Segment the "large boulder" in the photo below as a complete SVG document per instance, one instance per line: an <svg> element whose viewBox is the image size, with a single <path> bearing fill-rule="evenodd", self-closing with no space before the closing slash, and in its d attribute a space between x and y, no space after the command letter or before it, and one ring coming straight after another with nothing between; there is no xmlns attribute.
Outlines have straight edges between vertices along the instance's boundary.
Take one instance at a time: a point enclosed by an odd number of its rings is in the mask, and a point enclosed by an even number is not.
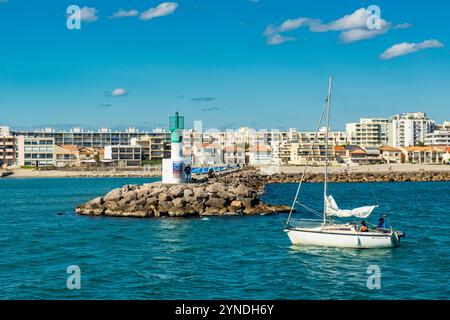
<svg viewBox="0 0 450 320"><path fill-rule="evenodd" d="M168 191L169 195L173 197L174 198L178 197L182 197L184 193L184 190L182 186L180 185L175 185L177 186L172 186Z"/></svg>
<svg viewBox="0 0 450 320"><path fill-rule="evenodd" d="M91 200L86 203L86 207L90 209L98 209L102 208L102 207L104 203L104 199L101 197L97 197Z"/></svg>
<svg viewBox="0 0 450 320"><path fill-rule="evenodd" d="M182 198L177 198L173 200L172 199L172 203L174 207L174 208L179 209L184 208L186 203L184 199Z"/></svg>
<svg viewBox="0 0 450 320"><path fill-rule="evenodd" d="M170 201L160 201L158 204L158 205L157 209L160 214L166 214L173 209L173 203Z"/></svg>
<svg viewBox="0 0 450 320"><path fill-rule="evenodd" d="M242 209L243 205L242 206L242 201L236 200L235 200L231 202L230 207L235 210L239 210Z"/></svg>
<svg viewBox="0 0 450 320"><path fill-rule="evenodd" d="M258 203L258 199L256 198L242 198L241 201L242 204L245 209L248 209L253 207L257 205Z"/></svg>
<svg viewBox="0 0 450 320"><path fill-rule="evenodd" d="M104 198L104 201L119 201L122 197L122 189L120 188L116 188L118 189L115 189L106 194Z"/></svg>
<svg viewBox="0 0 450 320"><path fill-rule="evenodd" d="M157 199L159 198L152 196L154 197L149 197L145 199L146 201L146 206L155 206L157 205L159 200Z"/></svg>
<svg viewBox="0 0 450 320"><path fill-rule="evenodd" d="M137 192L135 190L132 190L122 193L122 197L124 201L128 203L130 202L137 199Z"/></svg>
<svg viewBox="0 0 450 320"><path fill-rule="evenodd" d="M228 202L224 199L218 198L211 198L207 200L205 204L207 207L218 208L218 209L225 208L227 203Z"/></svg>
<svg viewBox="0 0 450 320"><path fill-rule="evenodd" d="M167 201L171 201L172 197L170 196L165 192L161 192L158 196L159 201L162 202Z"/></svg>
<svg viewBox="0 0 450 320"><path fill-rule="evenodd" d="M236 187L231 189L230 192L231 192L237 197L246 198L251 197L254 193L250 188L242 184Z"/></svg>
<svg viewBox="0 0 450 320"><path fill-rule="evenodd" d="M208 193L216 193L220 192L225 191L225 188L223 184L219 183L213 183L209 185L208 185L205 190Z"/></svg>
<svg viewBox="0 0 450 320"><path fill-rule="evenodd" d="M197 199L203 199L208 198L208 194L206 193L204 188L202 187L198 187L193 189L194 195Z"/></svg>
<svg viewBox="0 0 450 320"><path fill-rule="evenodd" d="M108 201L104 204L106 211L105 209L105 214L108 215L116 215L121 213L122 211L122 210L118 203L114 201Z"/></svg>
<svg viewBox="0 0 450 320"><path fill-rule="evenodd" d="M184 190L183 195L184 198L191 197L195 194L194 193L191 189L188 188Z"/></svg>

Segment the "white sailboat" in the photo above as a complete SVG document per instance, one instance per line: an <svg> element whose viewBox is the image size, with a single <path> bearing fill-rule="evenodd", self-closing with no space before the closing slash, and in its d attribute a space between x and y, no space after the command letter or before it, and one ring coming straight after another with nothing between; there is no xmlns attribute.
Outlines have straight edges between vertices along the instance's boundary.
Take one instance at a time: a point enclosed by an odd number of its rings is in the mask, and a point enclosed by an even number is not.
<svg viewBox="0 0 450 320"><path fill-rule="evenodd" d="M311 146L310 150L296 194L284 230L288 235L291 242L296 245L308 245L349 248L388 248L395 247L400 245L400 239L404 234L391 228L376 228L369 225L365 231L360 230L358 223L353 222L343 223L339 223L334 220L337 218L347 218L351 217L363 219L368 218L372 212L377 206L366 206L348 210L340 209L332 196L328 194L327 185L329 157L328 148L328 134L330 127L330 115L332 84L334 78L330 77L329 82L328 95L322 111L321 116L317 125L314 141ZM292 219L292 213L297 203L298 204L317 215L321 214L299 201L299 195L309 161L311 157L313 148L316 142L319 129L325 113L326 109L325 156L325 169L323 198L324 196L323 206L324 206L322 219Z"/></svg>

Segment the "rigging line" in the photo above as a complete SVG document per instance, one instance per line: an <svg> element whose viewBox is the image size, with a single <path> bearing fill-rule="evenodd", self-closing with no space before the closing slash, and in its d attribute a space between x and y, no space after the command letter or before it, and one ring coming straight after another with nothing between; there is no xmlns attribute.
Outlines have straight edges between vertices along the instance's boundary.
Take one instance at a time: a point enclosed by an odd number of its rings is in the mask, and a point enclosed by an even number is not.
<svg viewBox="0 0 450 320"><path fill-rule="evenodd" d="M336 90L338 93L339 99L340 99L342 104L344 108L344 109L348 109L348 108L344 100L340 90L339 88L340 88L338 83L335 78L334 80L335 86L337 90Z"/></svg>
<svg viewBox="0 0 450 320"><path fill-rule="evenodd" d="M328 96L327 99L324 104L321 114L320 118L316 126L316 129L314 139L312 144L311 145L305 165L304 169L302 173L301 179L299 183L293 203L290 210L288 218L286 222L286 226L288 226L293 210L299 194L306 171L309 162L312 154L313 148L315 144L318 137L318 132L323 119L324 114L327 106L327 104Z"/></svg>
<svg viewBox="0 0 450 320"><path fill-rule="evenodd" d="M322 214L320 213L316 210L312 208L305 205L304 204L297 201L297 205L298 204L303 207L307 210L316 215L320 217L321 218L322 218Z"/></svg>
<svg viewBox="0 0 450 320"><path fill-rule="evenodd" d="M373 197L374 197L377 204L378 207L380 203L376 195L376 192L374 190L371 182L369 182L369 188L371 192Z"/></svg>

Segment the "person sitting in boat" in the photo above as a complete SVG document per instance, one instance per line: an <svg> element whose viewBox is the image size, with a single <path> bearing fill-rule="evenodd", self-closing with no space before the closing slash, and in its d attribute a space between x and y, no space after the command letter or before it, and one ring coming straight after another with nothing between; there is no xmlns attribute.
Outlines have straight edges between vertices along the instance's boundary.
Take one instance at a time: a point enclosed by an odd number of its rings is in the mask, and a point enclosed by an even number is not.
<svg viewBox="0 0 450 320"><path fill-rule="evenodd" d="M383 216L379 218L378 222L377 229L388 229L388 227L385 222L384 216Z"/></svg>
<svg viewBox="0 0 450 320"><path fill-rule="evenodd" d="M361 224L361 228L360 226L359 232L368 232L369 230L367 226L365 221L362 221Z"/></svg>

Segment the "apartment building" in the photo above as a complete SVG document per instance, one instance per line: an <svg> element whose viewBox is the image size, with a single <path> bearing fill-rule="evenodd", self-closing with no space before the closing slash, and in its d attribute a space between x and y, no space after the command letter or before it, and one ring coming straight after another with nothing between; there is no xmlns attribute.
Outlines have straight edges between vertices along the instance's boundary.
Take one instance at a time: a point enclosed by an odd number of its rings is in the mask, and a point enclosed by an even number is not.
<svg viewBox="0 0 450 320"><path fill-rule="evenodd" d="M231 146L226 146L223 151L224 163L224 164L231 165L242 165L246 164L246 155L245 148L237 145L229 145Z"/></svg>
<svg viewBox="0 0 450 320"><path fill-rule="evenodd" d="M403 163L411 163L436 164L440 164L444 162L443 153L441 149L436 147L428 146L414 146L410 147L406 147L400 148L402 151Z"/></svg>
<svg viewBox="0 0 450 320"><path fill-rule="evenodd" d="M425 138L428 133L432 133L435 128L435 121L427 117L425 113L419 112L409 112L396 115L392 117L392 140L389 145L396 147L405 147L416 146L425 143Z"/></svg>
<svg viewBox="0 0 450 320"><path fill-rule="evenodd" d="M160 129L155 129L151 132L145 131L141 132L135 128L131 127L124 131L113 131L107 128L102 128L97 131L85 130L76 127L68 131L57 131L51 128L46 128L41 130L29 131L15 131L11 133L16 136L21 135L28 138L53 138L56 145L75 145L78 147L101 148L113 145L130 145L133 138L138 139L145 136L148 136L157 138L163 136L170 141L170 133Z"/></svg>
<svg viewBox="0 0 450 320"><path fill-rule="evenodd" d="M402 161L402 151L401 149L389 146L384 146L380 148L380 152L383 159L385 163L401 163Z"/></svg>
<svg viewBox="0 0 450 320"><path fill-rule="evenodd" d="M249 148L248 154L248 163L251 165L271 165L272 163L272 157L271 155L272 151L270 147L263 145L254 145Z"/></svg>
<svg viewBox="0 0 450 320"><path fill-rule="evenodd" d="M391 120L386 118L360 118L360 121L356 123L347 123L346 126L347 139L349 144L358 145L362 147L379 146L386 145L390 144Z"/></svg>
<svg viewBox="0 0 450 320"><path fill-rule="evenodd" d="M17 153L16 144L16 138L10 134L9 127L5 126L0 126L0 168L14 166L16 162Z"/></svg>
<svg viewBox="0 0 450 320"><path fill-rule="evenodd" d="M131 138L131 145L138 145L142 147L142 161L161 161L165 158L170 158L171 150L170 135L168 135L163 132L159 133L155 133L151 135L145 135L138 138Z"/></svg>
<svg viewBox="0 0 450 320"><path fill-rule="evenodd" d="M141 166L143 157L142 146L138 145L116 145L112 146L106 146L104 149L104 159L113 161L115 163L120 167L128 167Z"/></svg>
<svg viewBox="0 0 450 320"><path fill-rule="evenodd" d="M450 146L450 130L436 130L434 131L426 134L425 137L424 143L425 145L434 146Z"/></svg>
<svg viewBox="0 0 450 320"><path fill-rule="evenodd" d="M78 166L80 165L79 158L79 151L76 145L55 145L53 149L53 159L55 166L56 166L60 168L65 167L69 167Z"/></svg>
<svg viewBox="0 0 450 320"><path fill-rule="evenodd" d="M54 165L53 155L55 144L53 138L33 138L22 136L17 136L17 164L20 166L50 166Z"/></svg>

